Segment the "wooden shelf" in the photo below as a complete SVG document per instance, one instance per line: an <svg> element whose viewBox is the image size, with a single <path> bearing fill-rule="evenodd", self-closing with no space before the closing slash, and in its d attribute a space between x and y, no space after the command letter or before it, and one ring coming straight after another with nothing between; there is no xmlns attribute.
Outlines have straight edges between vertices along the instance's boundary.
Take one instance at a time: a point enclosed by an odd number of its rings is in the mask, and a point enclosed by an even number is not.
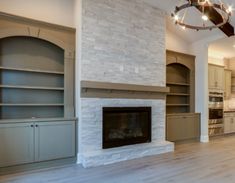
<svg viewBox="0 0 235 183"><path fill-rule="evenodd" d="M170 93L166 95L170 96L190 96L190 94L186 93Z"/></svg>
<svg viewBox="0 0 235 183"><path fill-rule="evenodd" d="M56 90L63 91L64 89L65 88L55 87L45 87L31 86L25 86L21 85L23 86L17 85L0 85L0 88L4 88L15 89L24 89L39 90Z"/></svg>
<svg viewBox="0 0 235 183"><path fill-rule="evenodd" d="M18 119L0 119L0 124L11 123L18 123L33 122L51 122L66 121L74 121L78 119L76 118L72 118L74 117L68 118L63 118L65 117L57 118L44 118L30 117L32 118Z"/></svg>
<svg viewBox="0 0 235 183"><path fill-rule="evenodd" d="M166 104L167 107L177 107L177 106L181 107L190 106L190 104Z"/></svg>
<svg viewBox="0 0 235 183"><path fill-rule="evenodd" d="M51 74L55 74L64 75L64 72L53 71L45 70L41 70L27 69L16 68L6 67L0 67L1 70L8 70L13 71L28 72L42 73Z"/></svg>
<svg viewBox="0 0 235 183"><path fill-rule="evenodd" d="M190 84L186 83L182 83L170 82L165 83L168 85L172 85L183 86L190 86Z"/></svg>
<svg viewBox="0 0 235 183"><path fill-rule="evenodd" d="M51 107L56 106L64 106L64 104L28 104L26 103L22 104L24 103L20 104L16 104L4 103L0 103L0 106L13 107L35 107L33 106L37 107L41 107L42 105L42 107L47 106Z"/></svg>

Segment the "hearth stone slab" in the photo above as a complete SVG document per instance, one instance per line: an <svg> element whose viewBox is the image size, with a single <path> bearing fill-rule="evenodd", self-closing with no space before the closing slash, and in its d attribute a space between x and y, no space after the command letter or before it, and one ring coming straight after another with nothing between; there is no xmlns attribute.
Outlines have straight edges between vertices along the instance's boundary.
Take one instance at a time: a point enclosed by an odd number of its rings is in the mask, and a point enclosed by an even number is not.
<svg viewBox="0 0 235 183"><path fill-rule="evenodd" d="M154 142L134 145L125 146L121 147L102 150L101 150L85 153L83 155L79 155L79 159L81 164L86 168L95 167L119 162L129 160L140 158L148 156L156 155L164 153L173 152L174 150L174 143L166 141L158 141Z"/></svg>

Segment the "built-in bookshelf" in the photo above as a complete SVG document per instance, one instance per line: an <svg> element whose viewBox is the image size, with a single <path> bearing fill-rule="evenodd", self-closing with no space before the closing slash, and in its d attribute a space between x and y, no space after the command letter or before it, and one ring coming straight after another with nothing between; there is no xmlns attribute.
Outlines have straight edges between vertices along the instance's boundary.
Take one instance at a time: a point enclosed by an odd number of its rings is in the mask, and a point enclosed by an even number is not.
<svg viewBox="0 0 235 183"><path fill-rule="evenodd" d="M174 63L167 65L167 85L170 89L170 93L167 96L167 102L166 106L167 108L167 113L188 113L190 110L190 71L188 68L181 64L177 63Z"/></svg>
<svg viewBox="0 0 235 183"><path fill-rule="evenodd" d="M175 142L183 140L199 139L200 133L200 114L195 113L195 57L191 55L187 55L183 53L179 53L172 51L167 51L166 70L166 84L168 88L169 86L170 92L167 96L166 101L166 140Z"/></svg>
<svg viewBox="0 0 235 183"><path fill-rule="evenodd" d="M53 44L46 41L30 37L10 37L8 38L1 39L0 44L0 119L7 119L30 118L51 118L64 117L64 96L65 87L64 82L65 78L64 69L64 50Z"/></svg>
<svg viewBox="0 0 235 183"><path fill-rule="evenodd" d="M36 162L39 167L42 165L54 166L59 161L61 164L76 161L76 125L74 98L74 94L75 66L75 29L56 25L3 13L0 12L0 137L5 137L0 139L0 172L9 172L21 169L31 169Z"/></svg>

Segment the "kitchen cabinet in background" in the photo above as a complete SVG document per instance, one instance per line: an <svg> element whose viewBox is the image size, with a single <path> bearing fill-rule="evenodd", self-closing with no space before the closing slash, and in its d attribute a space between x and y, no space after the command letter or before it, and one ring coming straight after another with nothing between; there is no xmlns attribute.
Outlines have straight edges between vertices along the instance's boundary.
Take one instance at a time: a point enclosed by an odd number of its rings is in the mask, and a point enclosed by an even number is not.
<svg viewBox="0 0 235 183"><path fill-rule="evenodd" d="M225 69L224 72L224 97L225 99L229 99L231 95L231 90L232 84L231 86L232 80L232 71L230 70Z"/></svg>
<svg viewBox="0 0 235 183"><path fill-rule="evenodd" d="M219 92L223 92L224 88L224 68L223 66L219 66L211 64L209 64L208 67L208 81L209 89L212 89Z"/></svg>
<svg viewBox="0 0 235 183"><path fill-rule="evenodd" d="M224 132L225 134L234 133L235 131L235 112L227 112L229 113L225 113L224 116Z"/></svg>

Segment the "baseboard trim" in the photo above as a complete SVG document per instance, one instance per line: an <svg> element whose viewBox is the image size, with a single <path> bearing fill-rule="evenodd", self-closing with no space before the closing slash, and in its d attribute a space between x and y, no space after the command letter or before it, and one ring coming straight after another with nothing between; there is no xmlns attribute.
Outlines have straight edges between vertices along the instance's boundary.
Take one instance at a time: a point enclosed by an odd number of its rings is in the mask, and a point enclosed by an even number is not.
<svg viewBox="0 0 235 183"><path fill-rule="evenodd" d="M76 164L82 164L80 153L78 153L77 156L77 160Z"/></svg>
<svg viewBox="0 0 235 183"><path fill-rule="evenodd" d="M14 174L16 173L36 171L36 170L45 169L56 168L70 165L75 164L76 164L77 159L76 157L72 157L72 158L61 159L50 161L41 162L28 164L13 166L0 168L0 175Z"/></svg>
<svg viewBox="0 0 235 183"><path fill-rule="evenodd" d="M200 138L200 142L204 143L208 143L209 141L209 136L207 135L201 135Z"/></svg>

